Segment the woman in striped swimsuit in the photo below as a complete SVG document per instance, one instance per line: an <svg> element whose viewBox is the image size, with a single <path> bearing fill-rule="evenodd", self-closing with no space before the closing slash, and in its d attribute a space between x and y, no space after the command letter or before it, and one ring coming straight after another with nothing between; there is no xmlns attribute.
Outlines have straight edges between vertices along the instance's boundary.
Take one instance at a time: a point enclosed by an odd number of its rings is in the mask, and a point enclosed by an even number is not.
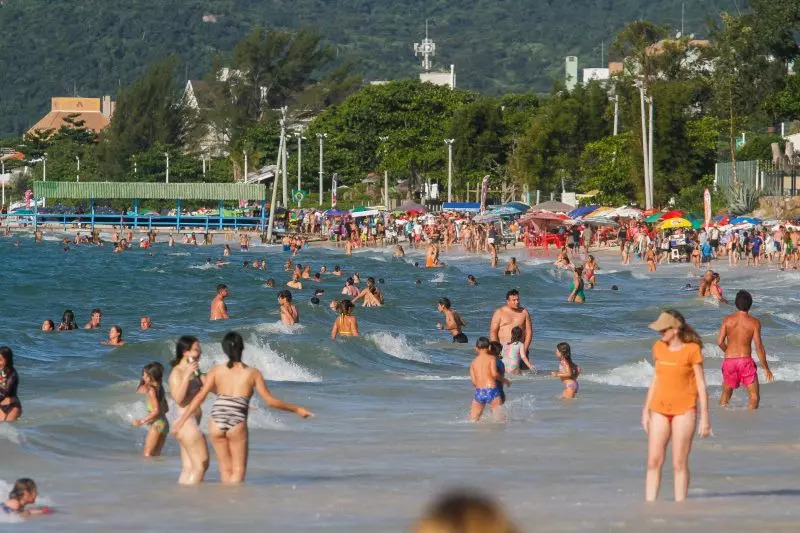
<svg viewBox="0 0 800 533"><path fill-rule="evenodd" d="M314 414L302 407L284 402L274 397L267 388L262 373L257 369L249 367L242 362L242 355L244 348L243 338L238 333L230 332L222 339L222 348L228 359L227 364L214 366L207 375L203 387L173 426L173 434L177 435L185 422L198 410L209 393L215 390L217 395L210 412L209 429L212 445L217 455L221 481L225 483L242 483L245 477L248 453L248 435L247 418L250 400L254 389L269 407L293 412L304 419Z"/></svg>

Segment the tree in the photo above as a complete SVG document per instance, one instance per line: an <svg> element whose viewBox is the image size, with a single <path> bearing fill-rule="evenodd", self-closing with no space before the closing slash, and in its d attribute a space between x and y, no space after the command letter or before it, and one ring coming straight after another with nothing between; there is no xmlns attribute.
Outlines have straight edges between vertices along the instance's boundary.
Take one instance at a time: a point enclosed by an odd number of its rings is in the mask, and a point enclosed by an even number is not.
<svg viewBox="0 0 800 533"><path fill-rule="evenodd" d="M319 115L309 127L309 137L315 139L316 133L325 133L325 165L328 175L338 171L341 183L352 185L380 166L388 170L393 177L410 179L411 189L428 177L435 179L444 177L447 153L444 143L453 116L457 109L476 99L473 94L427 83L409 80L365 87L349 97L341 105L331 107ZM390 137L384 144L380 139L381 135Z"/></svg>
<svg viewBox="0 0 800 533"><path fill-rule="evenodd" d="M490 99L480 99L463 106L455 111L449 130L448 137L455 139L453 150L454 182L459 187L469 183L474 183L488 173L505 165L506 159L505 126L501 109L497 101Z"/></svg>
<svg viewBox="0 0 800 533"><path fill-rule="evenodd" d="M632 179L636 174L634 170L634 160L629 148L631 133L625 133L617 136L607 136L599 140L591 142L586 145L580 158L580 171L585 183L586 191L597 190L601 192L592 200L605 205L621 205L629 203L634 197L637 188Z"/></svg>

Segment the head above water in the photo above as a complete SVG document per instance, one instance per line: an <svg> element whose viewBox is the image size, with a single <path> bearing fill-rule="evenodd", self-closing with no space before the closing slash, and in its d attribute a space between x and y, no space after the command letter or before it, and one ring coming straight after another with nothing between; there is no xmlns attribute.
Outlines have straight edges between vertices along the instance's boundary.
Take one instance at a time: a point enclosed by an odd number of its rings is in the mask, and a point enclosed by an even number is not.
<svg viewBox="0 0 800 533"><path fill-rule="evenodd" d="M509 307L515 309L519 307L520 300L519 293L518 289L512 289L507 292L506 297L506 301Z"/></svg>
<svg viewBox="0 0 800 533"><path fill-rule="evenodd" d="M485 350L489 348L490 346L490 342L488 338L483 336L480 336L476 341L475 347L480 350Z"/></svg>
<svg viewBox="0 0 800 533"><path fill-rule="evenodd" d="M279 301L282 300L286 301L287 303L291 303L292 301L292 295L290 291L288 290L282 290L278 293L277 297Z"/></svg>
<svg viewBox="0 0 800 533"><path fill-rule="evenodd" d="M143 376L147 376L150 380L151 384L161 386L163 378L164 372L164 368L162 364L158 362L154 361L149 363L142 368L142 372Z"/></svg>
<svg viewBox="0 0 800 533"><path fill-rule="evenodd" d="M442 308L446 309L450 309L451 307L451 302L448 298L444 297L443 297L439 299L438 303Z"/></svg>
<svg viewBox="0 0 800 533"><path fill-rule="evenodd" d="M228 332L221 342L221 344L223 351L228 357L228 361L226 364L227 368L232 368L235 363L241 363L244 346L243 338L236 332Z"/></svg>
<svg viewBox="0 0 800 533"><path fill-rule="evenodd" d="M499 356L502 352L502 345L500 342L496 341L490 341L489 352L490 355L495 356Z"/></svg>
<svg viewBox="0 0 800 533"><path fill-rule="evenodd" d="M16 500L27 505L35 502L38 492L36 484L31 478L19 478L14 484L9 494L9 499Z"/></svg>
<svg viewBox="0 0 800 533"><path fill-rule="evenodd" d="M216 288L217 294L220 295L227 295L228 293L228 289L227 285L223 284L218 284Z"/></svg>
<svg viewBox="0 0 800 533"><path fill-rule="evenodd" d="M320 301L321 300L317 297L315 296L311 298L310 301L313 305L319 305Z"/></svg>
<svg viewBox="0 0 800 533"><path fill-rule="evenodd" d="M737 292L735 299L735 304L736 308L740 311L749 312L753 302L752 296L747 290L741 290Z"/></svg>

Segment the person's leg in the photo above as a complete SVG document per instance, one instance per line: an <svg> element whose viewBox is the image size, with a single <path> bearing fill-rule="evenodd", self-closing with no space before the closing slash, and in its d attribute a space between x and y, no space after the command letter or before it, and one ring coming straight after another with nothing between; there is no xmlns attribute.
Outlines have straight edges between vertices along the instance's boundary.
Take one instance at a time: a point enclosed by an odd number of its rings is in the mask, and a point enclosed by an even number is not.
<svg viewBox="0 0 800 533"><path fill-rule="evenodd" d="M246 474L248 455L248 427L246 421L232 428L227 433L227 437L231 460L231 465L232 469L229 483L243 483Z"/></svg>
<svg viewBox="0 0 800 533"><path fill-rule="evenodd" d="M718 404L722 407L726 407L729 402L732 395L734 389L730 387L723 384L720 399L720 403Z"/></svg>
<svg viewBox="0 0 800 533"><path fill-rule="evenodd" d="M747 386L747 389L749 397L748 405L748 409L753 410L758 409L760 402L760 392L759 385L757 377L751 384Z"/></svg>
<svg viewBox="0 0 800 533"><path fill-rule="evenodd" d="M151 425L148 429L145 440L143 450L143 455L146 457L154 457L160 455L159 441L162 436L162 432L153 425Z"/></svg>
<svg viewBox="0 0 800 533"><path fill-rule="evenodd" d="M483 413L484 408L484 404L478 403L477 401L473 400L471 404L471 408L469 417L470 421L478 421Z"/></svg>
<svg viewBox="0 0 800 533"><path fill-rule="evenodd" d="M499 422L506 422L507 418L503 406L503 398L499 397L494 398L490 405L491 411L495 418Z"/></svg>
<svg viewBox="0 0 800 533"><path fill-rule="evenodd" d="M0 411L0 421L4 420L8 422L13 422L17 420L21 414L21 409L18 407L12 409L5 415Z"/></svg>
<svg viewBox="0 0 800 533"><path fill-rule="evenodd" d="M647 502L653 502L657 498L659 490L661 478L661 472L664 461L666 449L671 433L670 423L666 416L659 413L651 412L650 417L648 436L648 452L646 477L645 498Z"/></svg>
<svg viewBox="0 0 800 533"><path fill-rule="evenodd" d="M228 441L226 437L226 433L219 430L212 418L209 424L209 433L212 445L217 456L218 466L220 474L220 481L223 483L229 483L232 475L232 463L231 454L229 450Z"/></svg>
<svg viewBox="0 0 800 533"><path fill-rule="evenodd" d="M194 484L202 482L209 465L209 458L207 445L205 437L193 419L190 419L183 427L177 437L181 445L181 456L184 466L179 483L184 484Z"/></svg>
<svg viewBox="0 0 800 533"><path fill-rule="evenodd" d="M690 474L688 466L688 460L696 425L696 413L694 408L687 412L688 413L674 417L672 423L672 447L674 478L674 494L676 502L682 502L687 496L690 478Z"/></svg>

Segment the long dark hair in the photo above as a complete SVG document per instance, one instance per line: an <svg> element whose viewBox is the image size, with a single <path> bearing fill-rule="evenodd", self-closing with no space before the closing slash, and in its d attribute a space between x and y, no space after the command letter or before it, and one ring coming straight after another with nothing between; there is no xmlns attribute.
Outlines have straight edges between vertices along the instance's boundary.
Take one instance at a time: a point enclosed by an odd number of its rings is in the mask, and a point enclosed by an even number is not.
<svg viewBox="0 0 800 533"><path fill-rule="evenodd" d="M144 366L142 370L142 374L146 374L157 384L156 395L159 403L163 402L166 398L163 383L164 366L160 363L155 361ZM140 386L144 384L142 379Z"/></svg>
<svg viewBox="0 0 800 533"><path fill-rule="evenodd" d="M574 380L577 376L579 371L577 365L573 361L571 357L571 348L569 344L565 342L557 344L556 348L564 361L566 362L570 369L571 376Z"/></svg>
<svg viewBox="0 0 800 533"><path fill-rule="evenodd" d="M688 325L683 315L679 312L673 309L669 309L664 311L678 320L681 325L678 332L679 339L684 343L693 343L698 345L702 350L703 346L703 342L699 335L692 327Z"/></svg>
<svg viewBox="0 0 800 533"><path fill-rule="evenodd" d="M13 359L13 353L10 347L6 346L0 346L0 354L4 359L6 363L6 368L8 372L14 370Z"/></svg>
<svg viewBox="0 0 800 533"><path fill-rule="evenodd" d="M340 306L339 311L342 315L350 315L354 307L352 301L348 299L345 299L340 302Z"/></svg>
<svg viewBox="0 0 800 533"><path fill-rule="evenodd" d="M241 363L244 346L243 338L236 332L229 332L222 340L221 344L223 351L228 357L228 361L226 365L228 368L232 368L235 363Z"/></svg>
<svg viewBox="0 0 800 533"><path fill-rule="evenodd" d="M70 308L64 311L62 317L61 324L65 326L67 330L79 329L75 322L74 313Z"/></svg>
<svg viewBox="0 0 800 533"><path fill-rule="evenodd" d="M199 340L195 337L190 335L184 335L179 338L176 343L175 357L170 363L172 367L177 366L181 362L184 355L187 351L191 350L192 346Z"/></svg>
<svg viewBox="0 0 800 533"><path fill-rule="evenodd" d="M12 489L9 494L9 499L21 500L25 492L30 492L38 490L35 483L31 478L19 478L15 483Z"/></svg>

